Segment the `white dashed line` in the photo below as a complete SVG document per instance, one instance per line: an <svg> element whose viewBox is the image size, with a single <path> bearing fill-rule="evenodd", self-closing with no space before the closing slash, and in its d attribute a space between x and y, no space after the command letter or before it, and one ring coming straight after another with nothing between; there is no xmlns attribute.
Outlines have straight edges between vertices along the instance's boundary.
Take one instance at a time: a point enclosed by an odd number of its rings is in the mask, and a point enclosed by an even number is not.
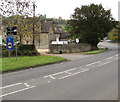
<svg viewBox="0 0 120 102"><path fill-rule="evenodd" d="M72 69L71 69L64 71L49 75L42 77L44 78L59 79L64 79L69 77L72 76L85 72L91 69L89 68L90 69L86 69L84 68L80 70L82 71L78 70L80 71L76 70L80 68L74 68ZM106 60L99 61L92 63L89 64L84 66L89 66L94 65L94 67L96 67L104 65L110 63L115 60L120 58L116 58L118 55L118 54L111 57L104 59ZM10 92L6 94L1 95L0 97L8 96L9 95L24 91L35 87L37 86L31 86L27 84L29 83L23 83L27 88L25 88L11 92ZM0 87L0 89L9 88L13 86L16 86L22 84L22 83L15 83L17 84L7 85L9 86ZM56 78L55 77L56 75L63 74L64 73L65 75L65 73L69 75L67 75L62 77ZM52 81L49 80L46 82L50 83ZM75 71L79 71L74 73L73 73L75 69ZM62 62L61 64L63 64ZM34 80L33 78L32 80Z"/></svg>
<svg viewBox="0 0 120 102"><path fill-rule="evenodd" d="M118 54L114 55L116 56L120 55Z"/></svg>
<svg viewBox="0 0 120 102"><path fill-rule="evenodd" d="M57 79L51 75L49 77L52 79Z"/></svg>
<svg viewBox="0 0 120 102"><path fill-rule="evenodd" d="M64 79L71 76L76 75L83 72L88 71L90 69L85 69L85 70L78 72L71 74L68 75L60 78L58 79Z"/></svg>
<svg viewBox="0 0 120 102"><path fill-rule="evenodd" d="M70 72L66 71L65 72L65 73L70 74L72 74Z"/></svg>
<svg viewBox="0 0 120 102"><path fill-rule="evenodd" d="M7 86L1 87L0 88L1 89L2 89L14 86L22 84L23 83L15 83L17 84L12 84Z"/></svg>
<svg viewBox="0 0 120 102"><path fill-rule="evenodd" d="M26 83L23 84L27 87L29 87L31 86Z"/></svg>
<svg viewBox="0 0 120 102"><path fill-rule="evenodd" d="M44 77L44 78L48 78L48 77L52 79L56 79L56 78L52 76L54 76L65 73L69 74L67 75L59 78L57 79L62 79L78 74L89 70L92 68L87 69L83 68L82 71L79 71L75 73L72 73L73 69L74 70L78 71L76 70L80 68L74 68L72 69L71 69L64 71L53 74L45 76ZM104 60L99 61L88 64L84 66L83 67L84 67L88 66L86 67L91 66L94 68L105 65L106 64L110 63L118 58L116 58L118 55L119 54L115 55L111 57L107 58ZM82 67L81 67L81 68L82 68Z"/></svg>
<svg viewBox="0 0 120 102"><path fill-rule="evenodd" d="M89 70L91 69L86 69L84 70L80 72L84 72Z"/></svg>
<svg viewBox="0 0 120 102"><path fill-rule="evenodd" d="M85 66L90 66L97 63L100 63L102 61L96 61L98 62L91 63Z"/></svg>
<svg viewBox="0 0 120 102"><path fill-rule="evenodd" d="M52 76L58 75L63 73L77 69L78 68L74 68L72 69L60 72L53 74L45 76L44 77L44 78L48 78L49 77L53 79L54 79Z"/></svg>
<svg viewBox="0 0 120 102"><path fill-rule="evenodd" d="M104 59L107 60L114 58L112 57L110 57L108 58Z"/></svg>
<svg viewBox="0 0 120 102"><path fill-rule="evenodd" d="M76 68L72 68L74 69L66 70L67 71L72 71L78 69Z"/></svg>
<svg viewBox="0 0 120 102"><path fill-rule="evenodd" d="M35 87L36 86L33 86L19 90L15 91L5 94L1 95L0 97L2 97L6 96L20 92L30 89Z"/></svg>

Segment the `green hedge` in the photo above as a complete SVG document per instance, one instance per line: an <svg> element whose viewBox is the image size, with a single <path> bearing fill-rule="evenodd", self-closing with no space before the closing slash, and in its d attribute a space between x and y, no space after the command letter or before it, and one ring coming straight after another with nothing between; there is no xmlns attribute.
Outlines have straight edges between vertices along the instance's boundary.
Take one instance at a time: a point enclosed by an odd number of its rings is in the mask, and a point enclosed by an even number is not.
<svg viewBox="0 0 120 102"><path fill-rule="evenodd" d="M18 56L34 56L38 55L37 51L35 50L35 46L31 45L19 45L17 48L17 52ZM4 57L8 57L8 51L7 51L5 46L3 46L2 49L2 56ZM11 55L12 56L16 56L16 46L14 50L15 51L10 51Z"/></svg>
<svg viewBox="0 0 120 102"><path fill-rule="evenodd" d="M35 50L35 46L31 45L20 45L18 48L19 50L24 51L30 51Z"/></svg>

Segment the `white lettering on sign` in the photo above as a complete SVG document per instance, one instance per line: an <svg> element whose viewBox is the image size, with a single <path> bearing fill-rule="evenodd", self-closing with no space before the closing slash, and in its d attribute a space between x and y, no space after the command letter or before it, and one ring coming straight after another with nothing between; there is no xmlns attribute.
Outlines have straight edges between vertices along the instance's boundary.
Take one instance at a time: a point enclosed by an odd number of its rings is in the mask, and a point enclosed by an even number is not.
<svg viewBox="0 0 120 102"><path fill-rule="evenodd" d="M8 48L11 49L12 47L12 43L10 42L8 42Z"/></svg>

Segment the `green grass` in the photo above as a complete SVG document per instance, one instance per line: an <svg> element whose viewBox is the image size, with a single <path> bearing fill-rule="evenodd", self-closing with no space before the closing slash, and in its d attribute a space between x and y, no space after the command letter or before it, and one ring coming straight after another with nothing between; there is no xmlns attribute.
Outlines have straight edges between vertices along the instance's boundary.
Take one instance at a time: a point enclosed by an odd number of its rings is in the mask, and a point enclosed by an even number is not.
<svg viewBox="0 0 120 102"><path fill-rule="evenodd" d="M109 50L107 48L105 49L101 49L92 51L84 52L82 53L85 54L96 54Z"/></svg>
<svg viewBox="0 0 120 102"><path fill-rule="evenodd" d="M42 65L53 63L58 62L64 61L67 59L55 56L31 56L33 57L27 56L29 57L18 57L18 59L17 61L15 57L7 58L2 58L2 69L0 69L0 72L12 71L15 70L28 68L37 66Z"/></svg>

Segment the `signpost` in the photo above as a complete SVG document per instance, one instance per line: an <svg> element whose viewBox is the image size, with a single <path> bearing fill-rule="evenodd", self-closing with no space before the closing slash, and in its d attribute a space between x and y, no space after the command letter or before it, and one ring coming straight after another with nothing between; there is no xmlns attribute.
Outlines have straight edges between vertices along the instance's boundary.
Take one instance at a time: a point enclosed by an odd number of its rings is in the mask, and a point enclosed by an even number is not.
<svg viewBox="0 0 120 102"><path fill-rule="evenodd" d="M6 37L6 50L8 50L9 52L9 58L10 56L10 51L12 51L14 50L14 37Z"/></svg>
<svg viewBox="0 0 120 102"><path fill-rule="evenodd" d="M14 37L6 37L6 50L13 51L14 49Z"/></svg>
<svg viewBox="0 0 120 102"><path fill-rule="evenodd" d="M2 35L0 35L0 59L2 56Z"/></svg>
<svg viewBox="0 0 120 102"><path fill-rule="evenodd" d="M7 27L6 30L6 36L7 34L6 41L6 50L8 50L9 52L9 58L10 56L10 51L12 51L14 50L14 35L17 35L17 27L15 26L11 27ZM17 43L16 45L16 61L17 59Z"/></svg>

